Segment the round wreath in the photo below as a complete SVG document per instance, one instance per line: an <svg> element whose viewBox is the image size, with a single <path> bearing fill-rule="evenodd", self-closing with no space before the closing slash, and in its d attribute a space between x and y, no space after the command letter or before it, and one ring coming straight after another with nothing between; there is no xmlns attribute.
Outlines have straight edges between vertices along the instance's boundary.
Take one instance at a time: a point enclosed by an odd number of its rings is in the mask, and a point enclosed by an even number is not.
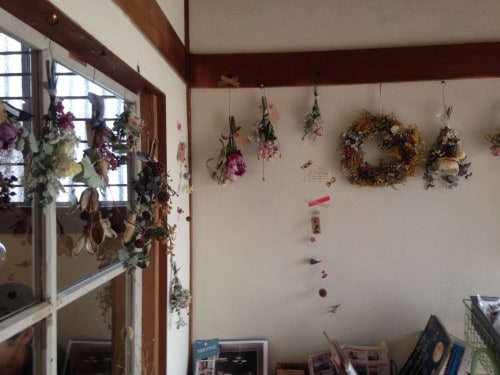
<svg viewBox="0 0 500 375"><path fill-rule="evenodd" d="M423 161L423 144L418 128L414 125L406 127L392 115L374 115L365 110L342 135L341 150L341 166L350 183L362 186L380 187L403 183L417 172L418 165ZM364 154L362 148L365 139L373 139L380 141L379 148L390 151L391 160L380 160L379 165L375 166L364 160Z"/></svg>

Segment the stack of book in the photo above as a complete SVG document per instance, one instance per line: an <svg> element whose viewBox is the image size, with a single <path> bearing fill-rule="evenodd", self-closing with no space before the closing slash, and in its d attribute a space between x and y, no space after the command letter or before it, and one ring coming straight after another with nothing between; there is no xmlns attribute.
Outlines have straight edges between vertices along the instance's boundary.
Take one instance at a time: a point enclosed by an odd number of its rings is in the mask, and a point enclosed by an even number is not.
<svg viewBox="0 0 500 375"><path fill-rule="evenodd" d="M435 315L431 315L424 330L421 332L414 349L398 375L429 375L433 374L446 375L467 375L470 371L474 348L466 343L465 341L448 334L444 326Z"/></svg>

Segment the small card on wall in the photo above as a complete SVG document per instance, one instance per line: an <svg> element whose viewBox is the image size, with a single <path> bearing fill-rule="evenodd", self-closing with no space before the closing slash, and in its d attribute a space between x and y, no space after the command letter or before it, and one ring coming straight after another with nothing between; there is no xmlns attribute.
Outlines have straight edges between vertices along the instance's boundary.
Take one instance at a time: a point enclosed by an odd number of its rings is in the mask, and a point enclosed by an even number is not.
<svg viewBox="0 0 500 375"><path fill-rule="evenodd" d="M276 106L272 104L269 104L268 107L269 113L271 120L276 122L280 120L280 119Z"/></svg>
<svg viewBox="0 0 500 375"><path fill-rule="evenodd" d="M186 150L187 146L185 142L180 142L178 145L177 156L177 160L181 162L185 162L186 158Z"/></svg>
<svg viewBox="0 0 500 375"><path fill-rule="evenodd" d="M240 130L235 133L234 137L237 142L243 145L246 145L250 143L250 141L248 137L243 135L241 131L242 130Z"/></svg>
<svg viewBox="0 0 500 375"><path fill-rule="evenodd" d="M319 216L314 216L311 218L312 230L313 234L319 234L321 233L320 220Z"/></svg>
<svg viewBox="0 0 500 375"><path fill-rule="evenodd" d="M310 166L309 168L305 169L305 181L309 183L323 182L327 182L329 180L329 176L328 169L323 167L318 167Z"/></svg>

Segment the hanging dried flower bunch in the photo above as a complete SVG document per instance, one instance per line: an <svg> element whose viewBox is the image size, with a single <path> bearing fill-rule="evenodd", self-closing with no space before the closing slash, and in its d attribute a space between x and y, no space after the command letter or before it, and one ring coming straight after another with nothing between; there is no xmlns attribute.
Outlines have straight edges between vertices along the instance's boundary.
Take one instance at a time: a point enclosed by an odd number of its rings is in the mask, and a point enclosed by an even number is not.
<svg viewBox="0 0 500 375"><path fill-rule="evenodd" d="M496 129L493 134L489 133L485 134L485 138L491 143L490 150L493 156L500 156L500 129Z"/></svg>
<svg viewBox="0 0 500 375"><path fill-rule="evenodd" d="M137 198L126 219L126 226L123 238L124 248L119 251L119 259L131 267L147 268L149 262L149 252L155 240L165 245L170 254L174 249L174 242L176 226L168 223L168 216L172 209L172 197L178 195L170 185L171 180L163 164L153 160L155 141L148 155L137 153L139 159L143 162L143 166L136 179L132 183Z"/></svg>
<svg viewBox="0 0 500 375"><path fill-rule="evenodd" d="M450 119L452 108L450 105L443 113L438 115L444 125L441 129L437 137L435 142L429 151L425 167L424 178L426 181L426 188L434 187L434 176L440 176L444 181L447 188L452 188L458 186L459 177L469 178L472 174L467 171L471 164L467 159L466 153L462 149L462 142L459 136L459 132L455 129L451 128L450 123Z"/></svg>
<svg viewBox="0 0 500 375"><path fill-rule="evenodd" d="M264 161L270 162L281 156L279 143L269 116L269 110L266 97L262 95L262 119L254 125L254 130L249 136L250 140L258 145L258 158ZM262 180L265 180L264 175Z"/></svg>
<svg viewBox="0 0 500 375"><path fill-rule="evenodd" d="M64 190L61 179L67 177L71 177L82 171L82 167L74 159L75 150L79 140L75 133L73 121L75 117L71 112L65 112L62 101L56 97L57 79L55 75L55 61L46 62L48 83L47 83L50 100L48 112L43 118L44 123L40 133L41 137L38 143L30 142L32 155L22 181L27 197L33 198L35 194L39 197L39 202L44 211L47 205L54 201L54 196Z"/></svg>
<svg viewBox="0 0 500 375"><path fill-rule="evenodd" d="M312 109L306 113L305 117L305 121L304 132L302 139L303 141L307 137L314 139L319 136L323 136L324 134L322 125L323 121L321 117L320 111L318 103L318 96L319 98L317 86L314 86L314 103Z"/></svg>
<svg viewBox="0 0 500 375"><path fill-rule="evenodd" d="M179 319L175 322L177 330L181 327L187 325L182 314L182 310L186 310L187 315L189 315L189 308L191 301L191 297L190 293L188 289L184 288L178 276L179 269L176 263L173 259L173 257L171 254L171 268L172 276L170 282L170 313L176 313Z"/></svg>
<svg viewBox="0 0 500 375"><path fill-rule="evenodd" d="M246 165L243 159L243 154L237 147L235 139L240 128L241 127L236 127L234 115L229 117L229 124L230 130L228 136L223 136L220 140L222 146L216 166L214 169L208 165L214 158L207 160L207 168L212 179L216 180L219 184L226 185L236 181L246 172ZM227 144L223 142L227 140Z"/></svg>

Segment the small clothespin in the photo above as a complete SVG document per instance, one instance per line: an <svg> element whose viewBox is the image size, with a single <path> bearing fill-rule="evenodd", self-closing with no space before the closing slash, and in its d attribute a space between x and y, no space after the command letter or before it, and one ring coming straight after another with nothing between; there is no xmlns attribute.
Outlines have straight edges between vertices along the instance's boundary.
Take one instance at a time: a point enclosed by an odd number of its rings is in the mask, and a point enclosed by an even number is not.
<svg viewBox="0 0 500 375"><path fill-rule="evenodd" d="M228 85L238 88L240 85L239 81L238 83L239 77L235 77L222 75L220 78L220 80L218 83L219 86L223 86Z"/></svg>

